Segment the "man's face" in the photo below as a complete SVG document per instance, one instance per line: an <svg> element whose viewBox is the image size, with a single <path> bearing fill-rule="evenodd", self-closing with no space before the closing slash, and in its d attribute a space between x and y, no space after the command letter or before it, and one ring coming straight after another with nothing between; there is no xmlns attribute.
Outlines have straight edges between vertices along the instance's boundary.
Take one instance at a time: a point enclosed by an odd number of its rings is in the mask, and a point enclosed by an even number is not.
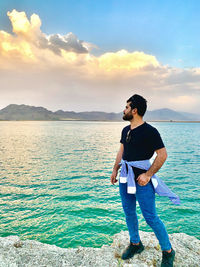
<svg viewBox="0 0 200 267"><path fill-rule="evenodd" d="M124 113L123 120L129 121L133 119L132 109L131 108L130 103L129 101L126 105L126 106L123 112Z"/></svg>

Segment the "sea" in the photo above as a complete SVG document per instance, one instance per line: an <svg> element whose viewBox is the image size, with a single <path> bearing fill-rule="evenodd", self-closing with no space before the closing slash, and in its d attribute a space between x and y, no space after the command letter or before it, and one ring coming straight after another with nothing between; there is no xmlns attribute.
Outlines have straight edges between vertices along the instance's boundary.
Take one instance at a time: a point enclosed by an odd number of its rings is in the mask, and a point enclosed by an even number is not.
<svg viewBox="0 0 200 267"><path fill-rule="evenodd" d="M113 239L113 235L122 231L127 231L125 219L120 200L118 184L112 185L110 181L110 177L120 143L121 131L129 122L58 121L0 121L0 236L18 235L22 240L29 239L56 245L63 248L90 247L99 247L111 244ZM157 128L161 135L168 152L168 159L159 171L158 176L181 198L181 206L174 205L168 198L156 196L157 210L158 214L166 226L168 233L185 233L200 239L200 123L162 122L148 122ZM137 204L139 230L150 232L151 228L147 225Z"/></svg>

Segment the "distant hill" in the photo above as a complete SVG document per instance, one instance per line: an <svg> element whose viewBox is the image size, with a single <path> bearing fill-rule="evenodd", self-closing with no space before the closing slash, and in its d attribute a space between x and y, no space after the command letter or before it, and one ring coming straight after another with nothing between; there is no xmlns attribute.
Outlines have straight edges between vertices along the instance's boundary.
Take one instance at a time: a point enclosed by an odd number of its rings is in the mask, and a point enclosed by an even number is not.
<svg viewBox="0 0 200 267"><path fill-rule="evenodd" d="M102 121L122 121L123 113L109 113L97 111L85 112L79 112L67 111L59 110L55 112L50 111L43 107L38 107L26 105L11 104L6 107L0 110L0 120L10 120L8 121L17 120L43 120L47 121L56 120L79 120ZM190 113L180 112L175 111L170 109L165 108L163 109L159 109L151 111L147 111L144 117L145 120L150 121L160 120L169 121L200 121L200 115Z"/></svg>
<svg viewBox="0 0 200 267"><path fill-rule="evenodd" d="M53 112L48 110L42 107L28 106L30 105L23 105L11 104L6 107L0 110L0 120L57 120L60 118Z"/></svg>
<svg viewBox="0 0 200 267"><path fill-rule="evenodd" d="M159 109L151 111L147 111L144 117L147 120L165 120L170 121L168 120L185 121L200 121L200 115L196 114L182 112L178 112L170 109L164 108L163 109Z"/></svg>
<svg viewBox="0 0 200 267"><path fill-rule="evenodd" d="M105 121L103 120L113 121L117 121L121 120L122 116L122 113L110 113L94 111L92 112L78 112L80 113L65 111L60 110L55 112L55 114L59 116L61 118L65 120L68 119L85 120L98 120Z"/></svg>

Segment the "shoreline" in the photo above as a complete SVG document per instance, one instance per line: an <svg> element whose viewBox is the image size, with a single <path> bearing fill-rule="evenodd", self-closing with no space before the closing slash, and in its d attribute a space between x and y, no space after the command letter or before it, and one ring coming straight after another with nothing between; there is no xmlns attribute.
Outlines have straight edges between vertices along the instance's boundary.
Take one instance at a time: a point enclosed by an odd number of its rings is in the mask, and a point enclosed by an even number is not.
<svg viewBox="0 0 200 267"><path fill-rule="evenodd" d="M124 261L120 257L122 252L127 246L129 243L129 236L128 231L121 231L121 232L113 236L113 243L110 245L104 245L100 248L87 247L69 248L60 248L55 245L51 245L32 240L22 240L17 236L0 237L0 266L2 267L6 266L19 267L35 266L40 267L77 267L81 266L88 267L100 267L104 266L115 267L131 266L134 267L138 266L143 267L156 267L160 266L162 256L162 252L154 233L152 232L146 232L140 231L141 239L146 249L140 254L135 255L134 258ZM200 262L200 240L192 236L182 233L172 233L174 234L169 234L170 240L173 247L176 252L174 267L184 267L182 266L198 267L198 263Z"/></svg>

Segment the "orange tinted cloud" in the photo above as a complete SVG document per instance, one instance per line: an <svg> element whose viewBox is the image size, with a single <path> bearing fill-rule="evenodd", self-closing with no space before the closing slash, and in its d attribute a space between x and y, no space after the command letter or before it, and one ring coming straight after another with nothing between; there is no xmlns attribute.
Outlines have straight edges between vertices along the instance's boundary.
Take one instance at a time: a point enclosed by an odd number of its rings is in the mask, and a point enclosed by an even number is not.
<svg viewBox="0 0 200 267"><path fill-rule="evenodd" d="M138 69L142 69L149 66L157 67L160 65L159 64L155 57L151 55L148 55L142 52L136 52L130 53L125 50L121 50L115 53L106 53L99 57L98 61L99 63L100 68L101 68L108 71L119 70L123 69L128 71L131 70Z"/></svg>
<svg viewBox="0 0 200 267"><path fill-rule="evenodd" d="M30 22L28 19L25 13L26 12L19 12L14 9L12 12L9 12L8 10L7 14L12 24L13 30L13 32L17 34L18 36L22 35L22 36L31 38L27 40L29 40L36 37L37 36L41 35L40 27L41 25L41 21L38 15L34 14L30 17Z"/></svg>

